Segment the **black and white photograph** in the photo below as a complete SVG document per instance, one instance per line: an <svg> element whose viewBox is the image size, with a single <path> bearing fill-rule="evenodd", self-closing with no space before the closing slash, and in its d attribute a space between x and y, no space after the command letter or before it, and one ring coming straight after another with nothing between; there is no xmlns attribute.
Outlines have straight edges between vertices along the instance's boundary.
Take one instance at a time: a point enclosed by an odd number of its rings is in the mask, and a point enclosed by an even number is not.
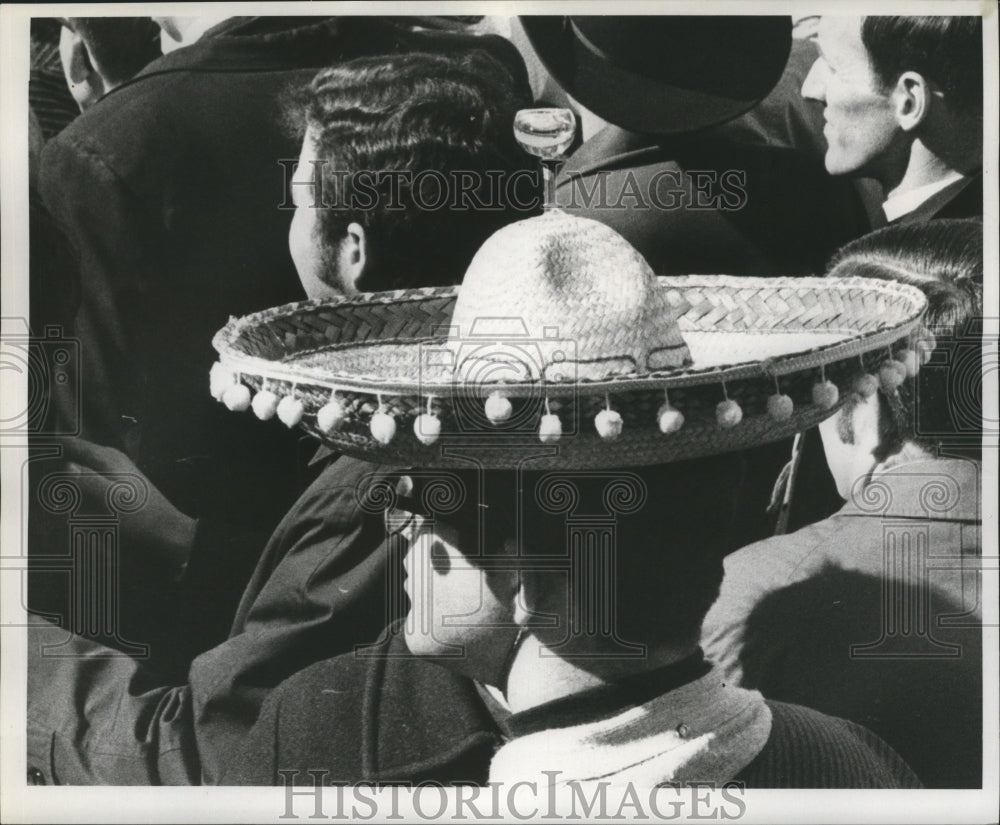
<svg viewBox="0 0 1000 825"><path fill-rule="evenodd" d="M997 461L1000 304L998 265L998 7L976 1L437 2L38 4L0 6L2 256L0 818L4 823L378 821L995 823L1000 801Z"/></svg>

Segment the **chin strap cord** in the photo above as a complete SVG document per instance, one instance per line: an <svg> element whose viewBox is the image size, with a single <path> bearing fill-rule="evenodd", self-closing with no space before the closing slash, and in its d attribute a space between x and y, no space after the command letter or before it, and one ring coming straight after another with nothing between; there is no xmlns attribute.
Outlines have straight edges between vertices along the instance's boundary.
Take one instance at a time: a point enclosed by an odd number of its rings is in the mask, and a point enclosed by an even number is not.
<svg viewBox="0 0 1000 825"><path fill-rule="evenodd" d="M503 692L505 699L507 696L507 690L509 675L512 668L515 657L529 629L526 625L521 625L504 661L502 671L502 684L498 685L499 689Z"/></svg>
<svg viewBox="0 0 1000 825"><path fill-rule="evenodd" d="M769 512L777 511L777 520L774 535L781 535L787 532L796 479L802 452L803 433L796 433L793 442L790 461L786 464L776 481L768 508Z"/></svg>

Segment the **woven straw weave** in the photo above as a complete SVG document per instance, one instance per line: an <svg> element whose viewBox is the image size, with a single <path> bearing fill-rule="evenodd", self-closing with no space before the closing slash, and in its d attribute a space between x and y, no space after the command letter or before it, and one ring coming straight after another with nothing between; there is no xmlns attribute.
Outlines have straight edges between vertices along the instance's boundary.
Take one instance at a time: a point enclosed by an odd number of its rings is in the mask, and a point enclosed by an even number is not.
<svg viewBox="0 0 1000 825"><path fill-rule="evenodd" d="M534 219L513 222L495 233L479 249L467 270L451 321L452 351L467 350L468 339L525 336L534 340L542 363L522 362L524 369L509 369L511 379L536 379L568 373L553 364L553 354L561 352L576 378L599 379L608 374L640 372L677 367L690 363L689 353L676 322L679 311L658 287L655 275L641 254L618 233L600 222L554 210ZM459 358L462 370L478 371L480 364L473 358Z"/></svg>
<svg viewBox="0 0 1000 825"><path fill-rule="evenodd" d="M455 340L447 341L458 288L409 290L287 305L231 321L213 340L223 365L254 391L266 388L280 395L294 394L306 406L302 425L335 449L361 457L412 465L467 466L471 460L493 467L511 467L527 460L532 468L632 466L690 458L778 440L816 424L831 413L811 404L811 387L823 377L841 386L841 398L860 372L875 372L888 355L906 346L922 315L926 300L918 289L893 282L864 279L789 278L759 279L725 276L659 277L659 299L668 305L691 349L693 364L673 369L594 378L572 374L564 381L539 380L473 385L461 382L440 355L455 351ZM342 429L326 435L317 430L315 415L334 393L349 411ZM442 439L430 447L420 444L412 432L414 417L430 409L442 419ZM513 402L512 417L499 427L486 421L482 399L497 387ZM376 443L369 432L370 417L380 405L397 419L397 434L389 446ZM603 441L594 430L593 416L607 406L623 415L623 433L617 441ZM664 390L686 421L681 431L664 436L656 425L656 412L664 400ZM562 419L563 437L554 444L540 444L536 432L546 405ZM729 430L717 427L714 408L726 396L743 408L743 422ZM767 397L779 390L794 401L793 417L780 423L766 415ZM473 340L475 346L517 346L530 353L537 340Z"/></svg>

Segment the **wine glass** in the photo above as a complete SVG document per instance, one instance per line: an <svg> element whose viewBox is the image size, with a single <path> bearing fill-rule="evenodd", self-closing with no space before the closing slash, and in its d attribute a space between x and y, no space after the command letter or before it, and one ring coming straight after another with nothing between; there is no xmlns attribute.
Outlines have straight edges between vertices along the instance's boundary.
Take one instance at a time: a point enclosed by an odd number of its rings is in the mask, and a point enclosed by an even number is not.
<svg viewBox="0 0 1000 825"><path fill-rule="evenodd" d="M545 188L545 201L544 208L548 210L556 207L554 192L554 177L564 160L564 154L575 138L577 125L575 116L572 110L563 108L520 109L516 114L514 124L514 132L516 140L523 150L540 159L543 170L543 180Z"/></svg>

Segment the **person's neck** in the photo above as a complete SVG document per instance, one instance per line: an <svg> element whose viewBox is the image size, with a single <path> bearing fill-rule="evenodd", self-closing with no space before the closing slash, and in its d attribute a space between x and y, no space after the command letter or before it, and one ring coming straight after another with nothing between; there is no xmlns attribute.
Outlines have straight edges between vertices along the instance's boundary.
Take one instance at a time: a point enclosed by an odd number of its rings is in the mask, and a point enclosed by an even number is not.
<svg viewBox="0 0 1000 825"><path fill-rule="evenodd" d="M900 450L886 458L873 468L870 477L902 465L915 462L931 460L935 457L933 453L921 446L911 441L906 441Z"/></svg>
<svg viewBox="0 0 1000 825"><path fill-rule="evenodd" d="M933 151L921 140L917 139L911 145L908 162L901 177L894 179L883 180L883 187L886 194L886 200L938 182L954 174L966 174L976 166L975 158L951 158L947 160Z"/></svg>
<svg viewBox="0 0 1000 825"><path fill-rule="evenodd" d="M186 17L176 17L170 18L171 24L168 28L163 26L161 36L161 51L165 54L198 41L207 31L220 23L230 19L233 15L223 14Z"/></svg>
<svg viewBox="0 0 1000 825"><path fill-rule="evenodd" d="M505 693L509 708L515 713L592 689L613 683L623 678L656 669L680 661L693 653L698 646L694 643L686 647L666 648L656 651L649 649L643 658L594 658L593 651L590 657L569 658L564 652L552 650L534 635L530 633L520 646L510 668Z"/></svg>

